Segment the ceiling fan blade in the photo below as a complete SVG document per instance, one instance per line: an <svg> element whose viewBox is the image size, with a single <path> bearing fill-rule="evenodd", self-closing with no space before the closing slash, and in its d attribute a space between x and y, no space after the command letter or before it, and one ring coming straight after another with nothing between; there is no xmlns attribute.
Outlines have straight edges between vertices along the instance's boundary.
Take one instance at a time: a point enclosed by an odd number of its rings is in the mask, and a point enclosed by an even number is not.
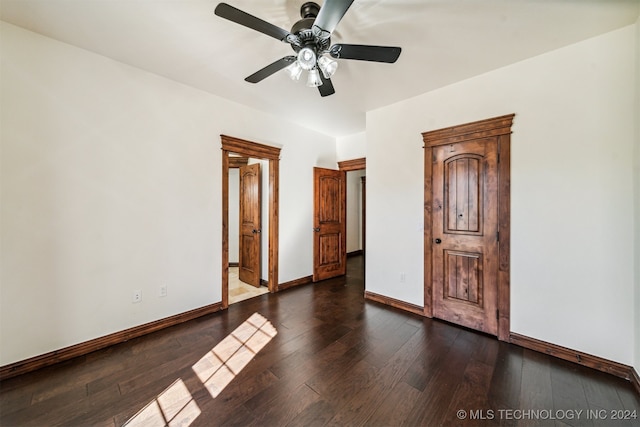
<svg viewBox="0 0 640 427"><path fill-rule="evenodd" d="M280 59L272 63L251 75L245 78L245 81L252 83L257 83L266 78L286 67L291 64L296 60L296 56L288 56Z"/></svg>
<svg viewBox="0 0 640 427"><path fill-rule="evenodd" d="M398 58L401 52L401 48L399 47L378 46L364 45L342 44L335 44L330 49L330 55L334 58L359 60L379 62L390 63L394 63Z"/></svg>
<svg viewBox="0 0 640 427"><path fill-rule="evenodd" d="M347 11L353 2L355 0L326 0L322 6L314 22L313 28L316 34L317 35L323 38L328 38Z"/></svg>
<svg viewBox="0 0 640 427"><path fill-rule="evenodd" d="M318 90L319 90L321 96L324 97L334 94L335 92L333 85L330 79L325 78L322 73L321 71L320 73L320 77L323 83L322 85L318 86Z"/></svg>
<svg viewBox="0 0 640 427"><path fill-rule="evenodd" d="M238 9L225 3L219 3L215 9L215 14L221 17L236 23L270 36L282 41L286 40L291 35L289 31L276 26L263 20Z"/></svg>

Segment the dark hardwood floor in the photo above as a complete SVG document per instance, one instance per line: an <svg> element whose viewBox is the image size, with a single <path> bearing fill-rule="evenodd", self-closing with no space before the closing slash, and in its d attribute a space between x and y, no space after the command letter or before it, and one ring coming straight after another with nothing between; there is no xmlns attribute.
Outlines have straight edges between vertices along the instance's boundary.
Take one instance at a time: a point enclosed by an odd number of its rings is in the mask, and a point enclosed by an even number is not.
<svg viewBox="0 0 640 427"><path fill-rule="evenodd" d="M190 426L236 425L243 426L436 426L440 425L485 426L640 426L640 399L628 381L499 341L492 337L363 300L362 257L352 257L345 277L265 295L233 305L226 311L217 313L32 373L3 381L0 385L0 426L121 426L164 391L181 380L198 412ZM235 369L232 381L214 398L192 367L225 338L256 312L265 317L278 332L243 369ZM138 425L156 425L138 418ZM612 420L615 415L631 418L626 420ZM173 423L185 421L176 416Z"/></svg>

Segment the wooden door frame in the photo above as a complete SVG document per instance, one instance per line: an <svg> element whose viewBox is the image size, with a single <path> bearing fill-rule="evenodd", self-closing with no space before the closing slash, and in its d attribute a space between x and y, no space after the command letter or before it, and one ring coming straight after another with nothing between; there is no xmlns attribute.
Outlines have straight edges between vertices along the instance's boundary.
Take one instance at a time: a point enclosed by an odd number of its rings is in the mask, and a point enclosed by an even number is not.
<svg viewBox="0 0 640 427"><path fill-rule="evenodd" d="M268 241L268 288L271 293L276 292L278 288L278 273L279 267L278 263L279 233L279 166L280 148L249 141L225 135L220 135L222 148L222 276L221 280L222 294L222 309L228 308L229 258L229 170L236 162L230 153L238 154L243 157L250 157L269 161L269 221L268 228L269 232Z"/></svg>
<svg viewBox="0 0 640 427"><path fill-rule="evenodd" d="M510 144L511 128L515 114L502 116L442 129L422 133L424 147L424 316L433 317L432 239L432 177L433 147L489 137L498 137L498 231L499 235L498 248L499 253L498 258L498 329L497 338L502 341L509 341L510 327Z"/></svg>

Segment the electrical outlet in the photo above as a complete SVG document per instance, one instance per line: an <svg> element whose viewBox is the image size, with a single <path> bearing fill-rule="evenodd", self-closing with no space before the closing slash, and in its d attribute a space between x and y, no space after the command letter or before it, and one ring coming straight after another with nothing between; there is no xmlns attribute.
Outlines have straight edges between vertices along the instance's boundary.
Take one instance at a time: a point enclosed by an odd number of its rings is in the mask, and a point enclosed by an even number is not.
<svg viewBox="0 0 640 427"><path fill-rule="evenodd" d="M133 303L137 303L141 302L141 290L134 290L133 293L132 301Z"/></svg>
<svg viewBox="0 0 640 427"><path fill-rule="evenodd" d="M166 297L167 295L167 285L161 285L159 289L159 297Z"/></svg>

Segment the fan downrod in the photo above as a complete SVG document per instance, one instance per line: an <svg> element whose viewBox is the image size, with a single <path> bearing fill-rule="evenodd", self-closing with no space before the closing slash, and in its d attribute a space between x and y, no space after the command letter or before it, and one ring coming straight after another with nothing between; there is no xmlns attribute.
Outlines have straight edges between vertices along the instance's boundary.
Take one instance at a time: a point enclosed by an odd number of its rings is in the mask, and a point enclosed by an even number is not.
<svg viewBox="0 0 640 427"><path fill-rule="evenodd" d="M317 3L313 2L306 2L301 6L300 10L300 14L301 18L316 18L319 12L320 8L320 7Z"/></svg>
<svg viewBox="0 0 640 427"><path fill-rule="evenodd" d="M314 2L305 2L300 9L300 14L302 19L293 24L291 31L292 34L299 35L302 31L306 30L310 30L320 10L320 6Z"/></svg>

